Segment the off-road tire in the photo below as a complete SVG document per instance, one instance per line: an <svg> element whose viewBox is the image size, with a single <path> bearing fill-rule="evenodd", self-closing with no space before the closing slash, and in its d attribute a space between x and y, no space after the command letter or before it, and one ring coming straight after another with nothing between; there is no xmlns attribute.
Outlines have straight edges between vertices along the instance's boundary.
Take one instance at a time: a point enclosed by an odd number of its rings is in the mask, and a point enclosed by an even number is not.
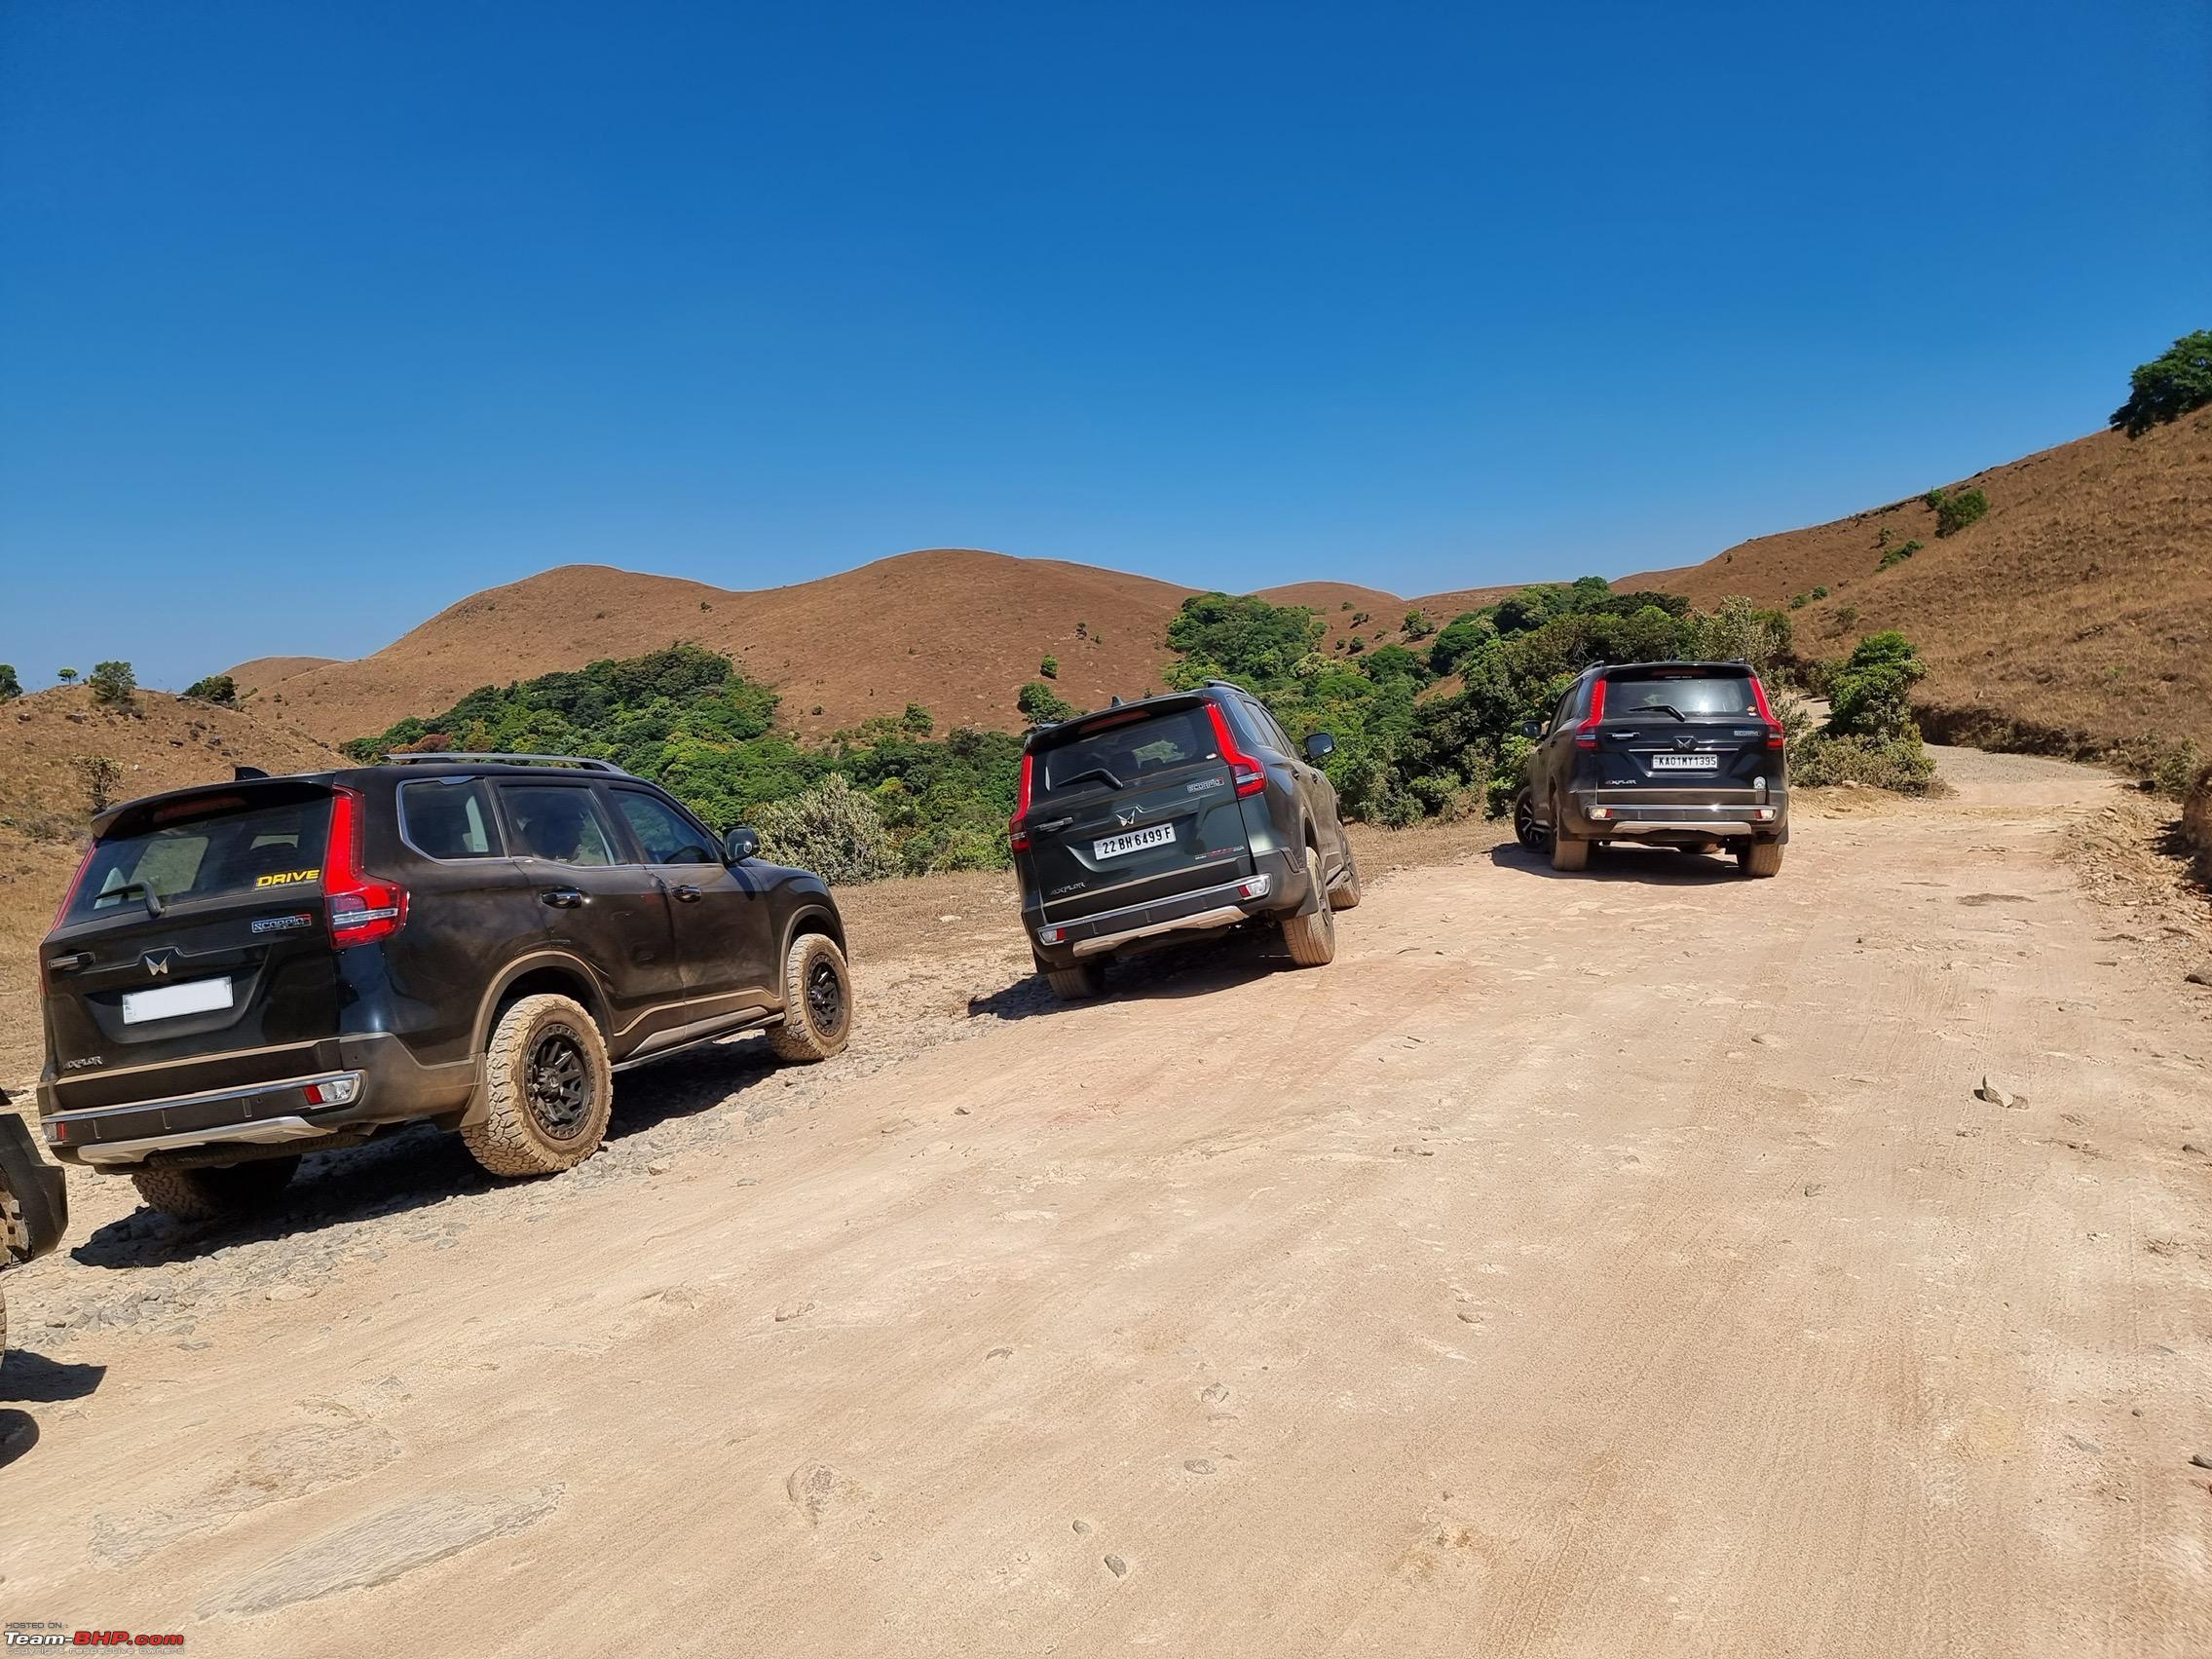
<svg viewBox="0 0 2212 1659"><path fill-rule="evenodd" d="M1341 912L1358 908L1364 896L1361 879L1353 854L1347 843L1345 848L1343 869L1336 886L1329 891L1328 900L1331 909Z"/></svg>
<svg viewBox="0 0 2212 1659"><path fill-rule="evenodd" d="M13 1193L0 1188L0 1269L15 1264L19 1251L27 1256L29 1246L28 1231L22 1221L19 1203ZM7 1320L4 1295L0 1295L0 1365L5 1362Z"/></svg>
<svg viewBox="0 0 2212 1659"><path fill-rule="evenodd" d="M301 1159L293 1155L254 1160L224 1167L140 1169L131 1177L143 1204L180 1221L198 1223L244 1217L269 1207L293 1178Z"/></svg>
<svg viewBox="0 0 2212 1659"><path fill-rule="evenodd" d="M777 1059L791 1063L816 1063L844 1051L850 1033L853 1003L849 972L844 956L834 940L820 933L804 933L793 940L784 963L785 1015L782 1023L769 1031L769 1045Z"/></svg>
<svg viewBox="0 0 2212 1659"><path fill-rule="evenodd" d="M1555 871L1573 873L1587 870L1593 843L1568 836L1560 827L1562 816L1555 800L1552 832L1550 836L1550 862Z"/></svg>
<svg viewBox="0 0 2212 1659"><path fill-rule="evenodd" d="M1065 1001L1092 999L1104 994L1106 982L1106 969L1103 961L1080 961L1069 967L1053 967L1038 958L1035 964L1056 999Z"/></svg>
<svg viewBox="0 0 2212 1659"><path fill-rule="evenodd" d="M490 1174L508 1178L556 1174L580 1164L599 1150L611 1114L613 1076L602 1035L585 1008L568 997L543 993L519 999L503 1012L487 1045L484 1066L487 1112L481 1120L460 1131L470 1155ZM584 1092L573 1127L558 1131L549 1120L558 1108L545 1098L553 1090L550 1057L542 1094L534 1094L533 1059L549 1040L562 1046Z"/></svg>
<svg viewBox="0 0 2212 1659"><path fill-rule="evenodd" d="M1517 841L1526 850L1536 854L1548 850L1552 838L1551 832L1535 817L1533 796L1525 789L1516 800L1513 811L1514 828Z"/></svg>
<svg viewBox="0 0 2212 1659"><path fill-rule="evenodd" d="M1782 866L1784 847L1780 841L1762 841L1747 844L1738 848L1737 856L1743 875L1753 878L1771 878L1779 875Z"/></svg>
<svg viewBox="0 0 2212 1659"><path fill-rule="evenodd" d="M1312 914L1293 914L1283 918L1282 928L1286 948L1294 964L1303 967L1325 966L1332 961L1335 953L1335 931L1334 915L1324 893ZM1305 853L1309 892L1321 892L1322 867L1319 854L1309 847Z"/></svg>

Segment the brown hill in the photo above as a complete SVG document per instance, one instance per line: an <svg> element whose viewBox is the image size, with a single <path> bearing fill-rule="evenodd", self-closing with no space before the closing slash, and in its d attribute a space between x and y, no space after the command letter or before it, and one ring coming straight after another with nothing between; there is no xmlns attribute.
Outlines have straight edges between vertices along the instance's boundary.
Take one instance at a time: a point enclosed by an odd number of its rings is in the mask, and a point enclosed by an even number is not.
<svg viewBox="0 0 2212 1659"><path fill-rule="evenodd" d="M121 769L112 793L118 799L227 777L242 763L274 772L307 770L341 762L335 752L298 734L275 729L251 713L141 690L134 714L98 708L85 687L49 689L0 706L0 1084L13 1089L36 1073L39 1037L32 955L75 868L91 807L79 757L105 756Z"/></svg>
<svg viewBox="0 0 2212 1659"><path fill-rule="evenodd" d="M226 671L233 680L237 693L242 697L265 690L282 680L313 669L331 665L340 660L309 656L273 656L253 659L236 665Z"/></svg>
<svg viewBox="0 0 2212 1659"><path fill-rule="evenodd" d="M1835 653L1866 631L1895 626L1914 639L1932 666L1921 692L1931 732L1965 739L2093 752L2148 735L2212 746L2212 409L2133 439L2104 432L1980 472L1953 487L1982 488L1991 504L1984 519L1945 539L1934 536L1934 513L1916 496L1829 523L1747 541L1700 565L1623 578L1615 586L1679 590L1703 606L1736 593L1773 604L1825 585L1831 595L1796 612L1801 648ZM1883 571L1882 551L1916 539L1924 545L1910 559Z"/></svg>

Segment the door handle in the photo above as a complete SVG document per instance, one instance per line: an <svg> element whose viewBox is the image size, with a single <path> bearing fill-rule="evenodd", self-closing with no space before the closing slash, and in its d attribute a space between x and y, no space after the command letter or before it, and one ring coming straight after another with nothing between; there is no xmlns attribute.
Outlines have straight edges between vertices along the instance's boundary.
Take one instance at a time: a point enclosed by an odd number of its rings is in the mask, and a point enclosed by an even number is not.
<svg viewBox="0 0 2212 1659"><path fill-rule="evenodd" d="M674 886L670 890L676 899L689 903L698 902L701 896L701 891L697 886L688 884Z"/></svg>
<svg viewBox="0 0 2212 1659"><path fill-rule="evenodd" d="M586 895L577 888L562 887L544 890L541 895L542 901L550 907L568 909L581 907L586 901Z"/></svg>

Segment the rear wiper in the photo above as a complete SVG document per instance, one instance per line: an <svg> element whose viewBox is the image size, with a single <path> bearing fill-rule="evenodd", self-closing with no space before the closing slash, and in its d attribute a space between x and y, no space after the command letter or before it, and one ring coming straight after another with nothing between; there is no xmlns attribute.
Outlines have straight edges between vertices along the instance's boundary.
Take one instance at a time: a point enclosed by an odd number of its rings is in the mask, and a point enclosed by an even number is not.
<svg viewBox="0 0 2212 1659"><path fill-rule="evenodd" d="M1669 704L1662 702L1646 702L1638 707L1642 709L1658 709L1668 713L1674 717L1678 722L1687 723L1687 716L1680 710Z"/></svg>
<svg viewBox="0 0 2212 1659"><path fill-rule="evenodd" d="M162 919L165 913L160 897L156 890L146 882L134 880L104 888L95 896L94 905L109 898L121 898L134 893L141 897L149 916L156 920Z"/></svg>
<svg viewBox="0 0 2212 1659"><path fill-rule="evenodd" d="M1128 787L1115 774L1102 766L1090 768L1065 778L1054 779L1056 787L1074 783L1090 777L1104 778L1112 788L1121 789Z"/></svg>

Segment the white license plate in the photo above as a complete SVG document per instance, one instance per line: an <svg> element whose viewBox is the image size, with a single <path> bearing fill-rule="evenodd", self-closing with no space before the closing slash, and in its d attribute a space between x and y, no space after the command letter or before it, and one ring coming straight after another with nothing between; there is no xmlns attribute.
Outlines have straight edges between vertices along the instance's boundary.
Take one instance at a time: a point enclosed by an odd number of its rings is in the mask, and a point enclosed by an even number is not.
<svg viewBox="0 0 2212 1659"><path fill-rule="evenodd" d="M226 976L125 993L122 999L123 1018L127 1025L231 1007L233 1003L232 979Z"/></svg>
<svg viewBox="0 0 2212 1659"><path fill-rule="evenodd" d="M1650 757L1652 770L1714 772L1718 769L1719 755L1699 753L1676 754L1657 754Z"/></svg>
<svg viewBox="0 0 2212 1659"><path fill-rule="evenodd" d="M1177 839L1173 824L1161 824L1100 840L1094 843L1094 855L1102 860L1145 848L1170 845Z"/></svg>

